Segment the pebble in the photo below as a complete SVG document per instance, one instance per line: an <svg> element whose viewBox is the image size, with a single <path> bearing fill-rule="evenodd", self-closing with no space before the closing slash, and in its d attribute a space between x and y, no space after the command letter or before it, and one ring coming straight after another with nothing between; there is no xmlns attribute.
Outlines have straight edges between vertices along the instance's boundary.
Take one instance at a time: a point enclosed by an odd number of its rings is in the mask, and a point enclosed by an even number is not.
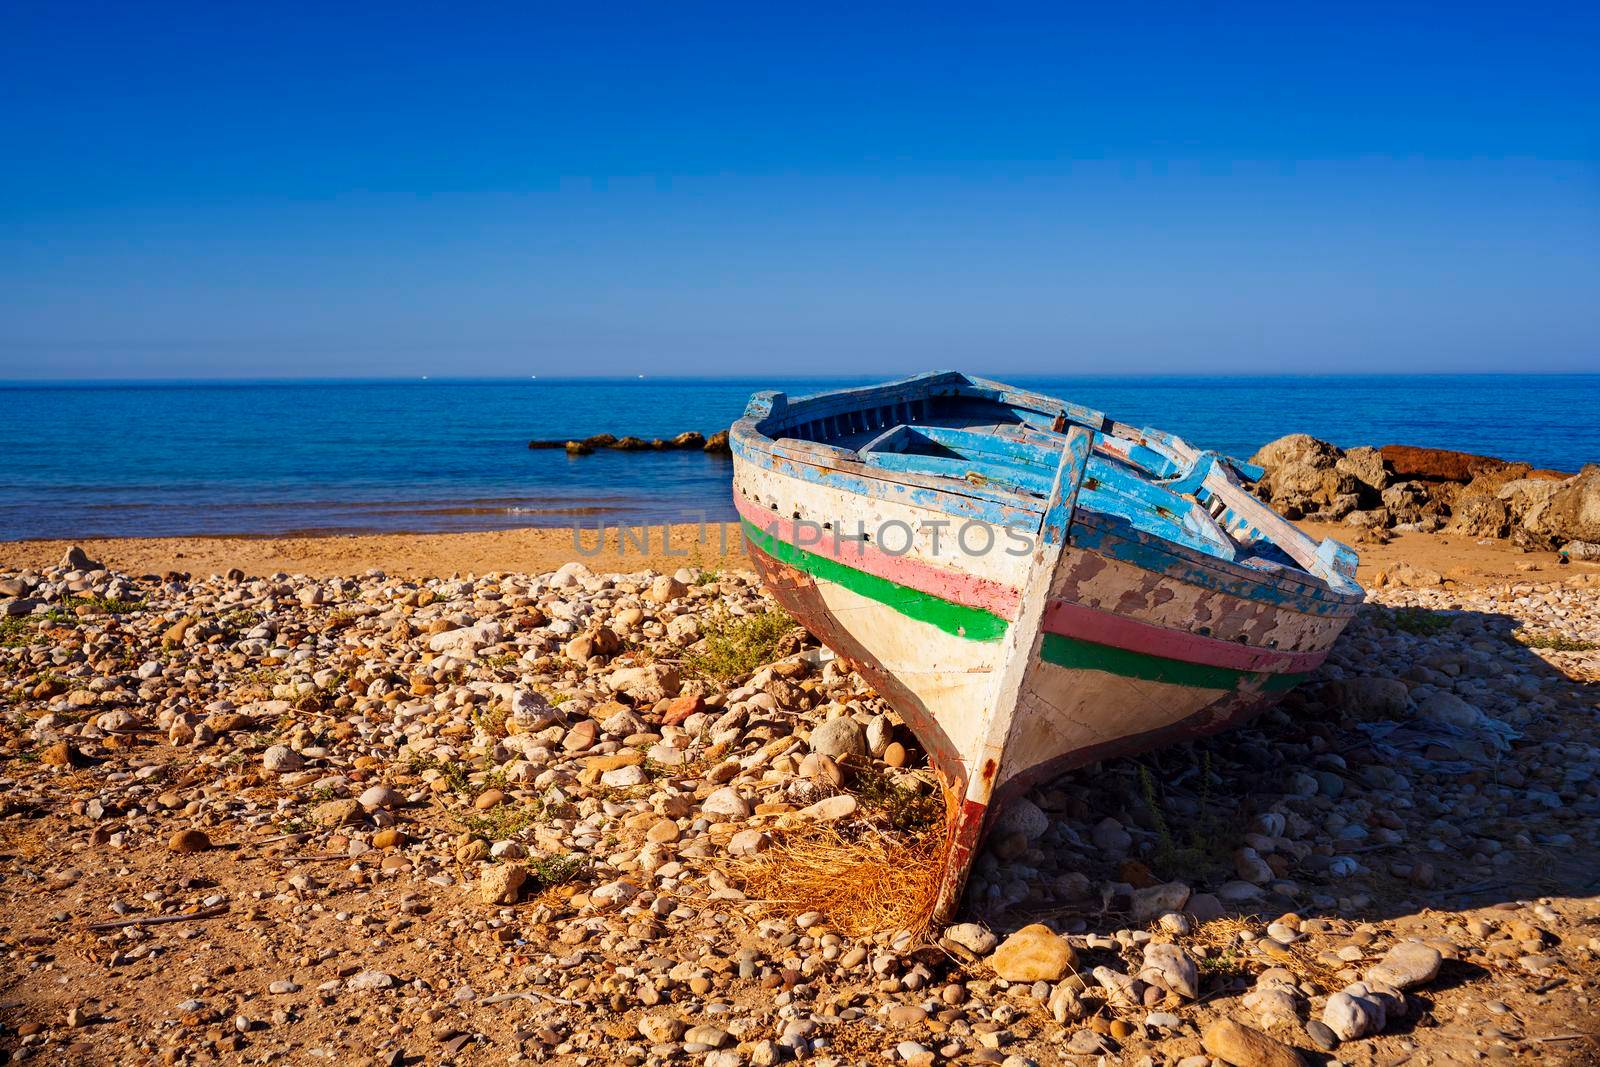
<svg viewBox="0 0 1600 1067"><path fill-rule="evenodd" d="M195 828L189 828L178 831L172 835L168 842L169 850L176 853L191 853L207 851L213 847L209 836L204 832Z"/></svg>
<svg viewBox="0 0 1600 1067"><path fill-rule="evenodd" d="M1001 978L1011 981L1057 981L1076 963L1076 953L1068 942L1042 924L1032 924L1021 929L1009 936L990 956L988 963Z"/></svg>

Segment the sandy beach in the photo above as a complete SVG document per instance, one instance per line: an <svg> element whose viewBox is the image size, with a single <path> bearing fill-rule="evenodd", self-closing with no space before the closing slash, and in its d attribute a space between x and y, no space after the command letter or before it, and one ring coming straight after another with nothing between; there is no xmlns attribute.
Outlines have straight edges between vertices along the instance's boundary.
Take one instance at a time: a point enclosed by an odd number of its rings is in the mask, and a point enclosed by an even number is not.
<svg viewBox="0 0 1600 1067"><path fill-rule="evenodd" d="M161 573L174 570L198 574L224 573L236 567L250 574L294 573L320 577L359 574L372 567L394 575L425 576L551 571L575 558L598 571L662 570L738 565L743 558L736 523L609 528L602 539L594 527L550 528L439 534L409 533L282 538L233 537L128 538L77 542L93 557L128 573ZM0 541L0 568L43 567L57 562L74 541Z"/></svg>
<svg viewBox="0 0 1600 1067"><path fill-rule="evenodd" d="M205 537L16 541L0 543L0 569L42 568L56 563L73 544L80 544L90 556L126 573L154 575L176 570L204 577L237 568L251 575L283 573L320 577L359 574L372 567L392 575L419 577L550 571L575 558L598 571L673 570L680 568L747 567L736 524L627 527L627 542L619 546L619 530L609 528L602 544L593 528L557 528L442 534L413 533L285 538ZM1508 541L1449 533L1404 533L1383 544L1360 544L1360 579L1367 585L1402 562L1438 573L1458 585L1475 586L1530 574L1576 573L1597 569L1595 562L1563 563L1555 551L1523 551ZM1300 526L1316 537L1350 538L1352 531L1335 523L1302 522Z"/></svg>

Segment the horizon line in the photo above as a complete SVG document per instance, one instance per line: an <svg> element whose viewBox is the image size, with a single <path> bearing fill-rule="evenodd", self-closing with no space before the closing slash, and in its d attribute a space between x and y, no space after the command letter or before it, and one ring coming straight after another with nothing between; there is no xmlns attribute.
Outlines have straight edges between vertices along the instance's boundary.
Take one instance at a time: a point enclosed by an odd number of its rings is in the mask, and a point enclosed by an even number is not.
<svg viewBox="0 0 1600 1067"><path fill-rule="evenodd" d="M456 375L242 376L217 377L175 376L48 378L0 378L0 388L32 387L193 385L440 384L559 382L563 383L600 382L620 384L749 382L776 379L804 382L896 380L918 372L889 372L882 374L717 374L516 375L512 374ZM1132 382L1144 380L1299 380L1337 378L1563 378L1600 377L1600 371L1536 370L1528 371L1330 371L1317 373L1276 371L1214 373L1166 372L1161 373L1117 372L1078 373L1027 371L990 371L979 376L994 378L1076 380L1114 379Z"/></svg>

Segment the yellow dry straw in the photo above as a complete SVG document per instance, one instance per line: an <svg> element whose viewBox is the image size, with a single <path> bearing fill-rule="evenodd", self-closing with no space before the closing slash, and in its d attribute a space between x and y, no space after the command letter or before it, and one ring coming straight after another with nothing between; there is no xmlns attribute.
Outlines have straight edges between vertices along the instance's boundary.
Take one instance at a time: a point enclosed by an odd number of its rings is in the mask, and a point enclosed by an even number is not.
<svg viewBox="0 0 1600 1067"><path fill-rule="evenodd" d="M732 861L730 873L740 881L749 900L765 914L791 918L812 910L820 913L831 927L852 938L901 929L919 937L927 928L935 904L942 867L943 835L939 829L908 841L871 829L848 839L831 827L817 826L783 832L765 852Z"/></svg>

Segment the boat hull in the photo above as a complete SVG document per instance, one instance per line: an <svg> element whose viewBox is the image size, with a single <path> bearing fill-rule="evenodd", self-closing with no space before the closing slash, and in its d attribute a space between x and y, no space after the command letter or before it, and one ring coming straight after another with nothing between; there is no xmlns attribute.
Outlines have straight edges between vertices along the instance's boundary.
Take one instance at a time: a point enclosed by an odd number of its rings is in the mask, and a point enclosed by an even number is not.
<svg viewBox="0 0 1600 1067"><path fill-rule="evenodd" d="M892 706L920 741L941 781L947 814L947 885L940 898L944 911L954 909L973 852L982 840L991 813L1034 783L1104 759L1134 754L1233 727L1270 706L1320 662L1349 614L1307 612L1201 587L1082 549L1068 548L1056 572L1037 654L1029 664L1002 760L984 768L982 736L991 723L1005 636L1014 621L996 612L1016 609L1016 590L1006 593L959 579L911 579L951 596L965 594L969 604L893 580L907 578L907 567L826 551L827 541L799 548L793 522L747 503L740 508L747 554L770 594L807 629L853 667ZM1284 649L1242 645L1241 637L1280 641ZM1171 625L1187 615L1189 627Z"/></svg>
<svg viewBox="0 0 1600 1067"><path fill-rule="evenodd" d="M1228 466L1168 435L1128 429L1090 411L997 385L938 375L930 379L808 398L790 406L780 394L759 394L732 434L735 501L751 561L777 602L865 677L917 735L942 783L948 822L943 876L932 919L952 913L990 817L1009 798L1051 774L1229 728L1270 705L1319 664L1361 601L1349 551L1335 542L1314 543L1240 489ZM1006 418L1053 410L1053 426L1019 436L996 433ZM1134 460L1149 467L1160 484L1129 480ZM1021 492L993 480L1016 462ZM1091 465L1103 433L1106 455ZM1055 445L1042 454L1040 434Z"/></svg>

